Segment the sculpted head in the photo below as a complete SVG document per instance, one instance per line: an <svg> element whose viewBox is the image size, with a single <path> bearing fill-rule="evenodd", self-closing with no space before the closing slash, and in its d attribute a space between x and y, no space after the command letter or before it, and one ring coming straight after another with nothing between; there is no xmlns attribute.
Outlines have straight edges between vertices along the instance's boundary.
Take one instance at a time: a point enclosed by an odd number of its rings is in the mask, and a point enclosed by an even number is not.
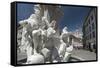
<svg viewBox="0 0 100 68"><path fill-rule="evenodd" d="M56 26L56 21L54 20L50 23L50 27L55 28Z"/></svg>
<svg viewBox="0 0 100 68"><path fill-rule="evenodd" d="M62 33L68 33L67 28L68 27L64 27L62 31L64 32Z"/></svg>
<svg viewBox="0 0 100 68"><path fill-rule="evenodd" d="M29 18L29 19L33 19L37 17L36 16L35 14L31 14Z"/></svg>
<svg viewBox="0 0 100 68"><path fill-rule="evenodd" d="M40 5L34 5L34 10L35 12L34 13L38 15L40 14L40 9L41 11Z"/></svg>
<svg viewBox="0 0 100 68"><path fill-rule="evenodd" d="M64 30L67 30L67 27L64 27Z"/></svg>

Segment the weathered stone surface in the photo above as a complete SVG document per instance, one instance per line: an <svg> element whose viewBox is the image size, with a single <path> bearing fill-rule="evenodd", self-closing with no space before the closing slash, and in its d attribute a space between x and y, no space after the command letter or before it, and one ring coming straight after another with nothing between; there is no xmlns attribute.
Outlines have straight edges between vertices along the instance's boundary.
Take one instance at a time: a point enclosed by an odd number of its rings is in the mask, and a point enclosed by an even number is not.
<svg viewBox="0 0 100 68"><path fill-rule="evenodd" d="M19 23L21 26L20 28L22 32L20 33L18 33L18 45L19 49L25 50L27 56L27 60L26 64L32 64L45 63L49 63L64 62L68 62L69 59L71 55L72 50L73 51L72 39L71 35L73 35L67 31L67 27L63 27L65 28L62 30L61 36L60 33L58 35L57 28L57 20L56 15L52 14L50 17L49 13L52 13L50 9L48 7L52 8L53 9L57 9L57 12L59 7L54 6L56 7L48 6L49 7L39 5L35 5L34 10L35 11L33 15L32 13L29 18L25 20L19 22ZM55 19L50 19L50 18L54 18ZM19 41L20 40L22 41Z"/></svg>
<svg viewBox="0 0 100 68"><path fill-rule="evenodd" d="M44 63L44 57L40 54L33 54L35 55L31 55L28 59L26 63L29 64L35 64L40 63Z"/></svg>

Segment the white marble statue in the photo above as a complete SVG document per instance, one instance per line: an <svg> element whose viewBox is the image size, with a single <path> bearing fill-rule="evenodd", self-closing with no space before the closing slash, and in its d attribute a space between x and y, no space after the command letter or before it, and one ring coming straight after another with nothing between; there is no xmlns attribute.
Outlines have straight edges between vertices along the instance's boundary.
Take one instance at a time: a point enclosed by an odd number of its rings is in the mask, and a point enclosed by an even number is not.
<svg viewBox="0 0 100 68"><path fill-rule="evenodd" d="M70 45L70 46L66 48L66 52L71 53L73 50L73 45Z"/></svg>
<svg viewBox="0 0 100 68"><path fill-rule="evenodd" d="M44 30L45 29L46 30L49 26L49 22L45 16L42 17L42 22L39 24L41 25L40 28Z"/></svg>
<svg viewBox="0 0 100 68"><path fill-rule="evenodd" d="M68 27L64 27L62 31L62 33L66 33L67 34L68 33L67 28Z"/></svg>
<svg viewBox="0 0 100 68"><path fill-rule="evenodd" d="M22 52L25 51L26 51L27 57L28 58L33 54L32 51L33 53L32 41L30 35L28 34L26 26L23 27L22 37L21 44L20 48ZM28 60L27 59L27 61L28 61Z"/></svg>
<svg viewBox="0 0 100 68"><path fill-rule="evenodd" d="M40 5L35 5L34 8L34 14L31 14L29 18L25 20L19 22L20 26L21 24L23 29L22 32L22 36L20 49L23 51L26 51L27 56L27 60L26 64L36 64L50 62L50 63L63 62L68 62L68 61L70 57L72 49L73 51L73 47L70 43L69 45L70 40L69 40L70 38L68 30L67 32L67 27L64 27L62 31L61 36L56 36L57 31L56 30L56 24L57 24L56 20L48 21L47 16L44 14L43 13L41 17L41 9Z"/></svg>
<svg viewBox="0 0 100 68"><path fill-rule="evenodd" d="M62 62L69 62L70 56L71 58L71 53L67 52L65 52L65 54L62 60Z"/></svg>
<svg viewBox="0 0 100 68"><path fill-rule="evenodd" d="M67 28L68 27L64 27L61 34L60 38L62 39L65 34L67 36L68 33Z"/></svg>
<svg viewBox="0 0 100 68"><path fill-rule="evenodd" d="M32 31L35 30L39 29L39 25L42 21L41 20L41 12L40 11L41 9L39 5L34 5L34 13L30 15L31 16L27 19L20 21L19 24L22 25L27 23L28 24L27 29L28 32L31 37L32 37Z"/></svg>
<svg viewBox="0 0 100 68"><path fill-rule="evenodd" d="M44 56L45 60L43 61L47 62L50 57L50 50L46 48L44 48L41 50L41 54Z"/></svg>
<svg viewBox="0 0 100 68"><path fill-rule="evenodd" d="M66 50L66 43L64 43L64 42L61 38L60 42L61 42L58 52L59 52L59 55L62 59L64 57Z"/></svg>
<svg viewBox="0 0 100 68"><path fill-rule="evenodd" d="M42 41L42 37L41 33L42 35L42 30L40 29L36 30L33 30L32 33L33 41L34 45L34 49L32 50L34 50L34 54L39 53L41 49L43 44Z"/></svg>
<svg viewBox="0 0 100 68"><path fill-rule="evenodd" d="M69 32L67 31L67 27L64 27L62 31L62 33L60 37L60 39L61 39L63 44L61 46L60 44L59 52L61 57L63 57L62 62L68 62L68 60L70 57L71 53L73 50L73 46L70 42L73 40L70 40L70 36L71 37Z"/></svg>
<svg viewBox="0 0 100 68"><path fill-rule="evenodd" d="M45 60L44 56L38 53L37 54L33 55L35 54L31 55L28 59L27 57L28 61L27 60L26 64L34 64L45 63L44 60Z"/></svg>
<svg viewBox="0 0 100 68"><path fill-rule="evenodd" d="M33 57L36 55L42 52L42 55L45 57L45 59L51 54L53 54L52 49L54 49L54 44L50 44L53 43L52 37L53 38L53 35L55 34L56 31L52 27L50 27L46 30L46 32L42 30L40 27L38 30L34 30L32 31L32 36L33 36L33 43L34 43L33 53L34 52ZM45 44L48 44L43 47L46 47L47 49L44 49L44 48L42 49L43 43L42 41L44 38L42 39L42 35L46 35L47 39L46 39L47 41L45 42ZM30 62L33 63L33 60L31 59ZM47 51L47 52L44 52L44 51ZM52 56L48 58L51 58ZM48 49L50 49L48 50ZM49 53L49 55L48 54ZM51 59L50 60L51 61ZM45 34L46 33L46 34ZM53 50L54 51L54 50Z"/></svg>

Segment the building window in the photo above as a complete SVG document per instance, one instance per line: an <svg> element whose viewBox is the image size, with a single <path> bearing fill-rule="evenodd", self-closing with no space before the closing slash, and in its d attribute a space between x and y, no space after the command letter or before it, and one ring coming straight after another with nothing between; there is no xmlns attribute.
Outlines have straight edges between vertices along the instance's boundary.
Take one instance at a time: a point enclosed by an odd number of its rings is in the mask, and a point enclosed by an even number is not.
<svg viewBox="0 0 100 68"><path fill-rule="evenodd" d="M90 37L89 39L91 39L91 33L90 34L89 38Z"/></svg>
<svg viewBox="0 0 100 68"><path fill-rule="evenodd" d="M86 39L89 40L88 36L86 36Z"/></svg>
<svg viewBox="0 0 100 68"><path fill-rule="evenodd" d="M91 15L91 20L93 20L93 15Z"/></svg>
<svg viewBox="0 0 100 68"><path fill-rule="evenodd" d="M88 36L88 39L90 39L90 33Z"/></svg>
<svg viewBox="0 0 100 68"><path fill-rule="evenodd" d="M91 26L89 26L89 30L91 33Z"/></svg>
<svg viewBox="0 0 100 68"><path fill-rule="evenodd" d="M88 21L88 24L90 24L90 18Z"/></svg>
<svg viewBox="0 0 100 68"><path fill-rule="evenodd" d="M94 25L95 26L93 22L92 24L92 29L94 29Z"/></svg>
<svg viewBox="0 0 100 68"><path fill-rule="evenodd" d="M86 22L86 28L88 26L88 22Z"/></svg>
<svg viewBox="0 0 100 68"><path fill-rule="evenodd" d="M87 28L85 28L85 33L87 33Z"/></svg>
<svg viewBox="0 0 100 68"><path fill-rule="evenodd" d="M95 38L95 32L92 32L93 38Z"/></svg>

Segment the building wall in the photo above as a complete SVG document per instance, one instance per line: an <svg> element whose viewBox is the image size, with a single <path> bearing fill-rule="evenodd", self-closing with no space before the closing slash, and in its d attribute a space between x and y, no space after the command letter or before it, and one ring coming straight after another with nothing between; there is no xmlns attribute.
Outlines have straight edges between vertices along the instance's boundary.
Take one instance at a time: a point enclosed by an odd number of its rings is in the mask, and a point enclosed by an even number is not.
<svg viewBox="0 0 100 68"><path fill-rule="evenodd" d="M71 37L72 41L71 39L72 42L71 42L75 49L76 48L83 48L82 42L82 38L81 37L77 37L73 35Z"/></svg>
<svg viewBox="0 0 100 68"><path fill-rule="evenodd" d="M83 44L85 48L92 50L96 48L96 8L92 8L91 10L90 8L90 11L87 17L86 18L84 23L83 24Z"/></svg>

